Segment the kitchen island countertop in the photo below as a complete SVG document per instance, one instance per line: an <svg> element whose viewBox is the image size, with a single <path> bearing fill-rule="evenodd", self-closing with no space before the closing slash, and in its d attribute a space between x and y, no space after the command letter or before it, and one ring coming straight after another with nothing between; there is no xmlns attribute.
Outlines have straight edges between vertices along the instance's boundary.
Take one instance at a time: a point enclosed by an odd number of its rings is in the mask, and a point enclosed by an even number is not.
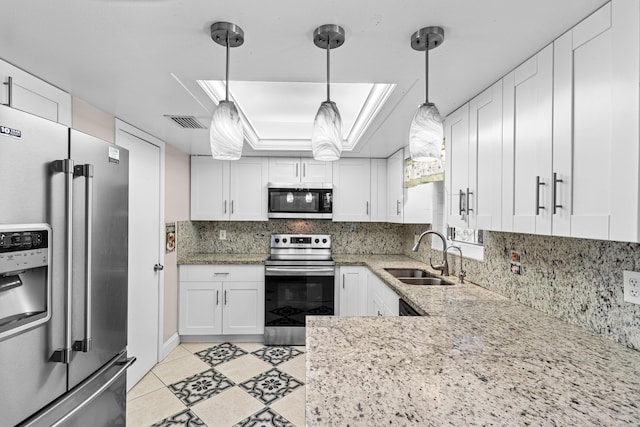
<svg viewBox="0 0 640 427"><path fill-rule="evenodd" d="M308 317L307 322L307 361L306 414L307 426L442 425L640 425L640 353L577 326L571 325L472 284L437 287L404 285L384 271L384 267L426 268L426 265L403 256L334 255L338 265L365 265L422 313L430 314L423 317Z"/></svg>

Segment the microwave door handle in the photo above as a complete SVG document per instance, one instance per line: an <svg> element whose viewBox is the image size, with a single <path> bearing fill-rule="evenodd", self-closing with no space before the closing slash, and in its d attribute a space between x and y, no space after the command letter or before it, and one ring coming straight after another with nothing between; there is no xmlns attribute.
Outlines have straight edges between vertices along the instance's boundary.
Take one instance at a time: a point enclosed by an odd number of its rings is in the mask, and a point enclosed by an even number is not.
<svg viewBox="0 0 640 427"><path fill-rule="evenodd" d="M92 246L92 221L93 217L92 213L93 197L93 173L94 167L90 164L80 165L75 167L74 175L85 179L85 255L85 304L84 317L85 335L82 340L78 340L73 343L73 351L87 352L91 351L92 343L92 326L91 322L92 314L92 254L91 250Z"/></svg>

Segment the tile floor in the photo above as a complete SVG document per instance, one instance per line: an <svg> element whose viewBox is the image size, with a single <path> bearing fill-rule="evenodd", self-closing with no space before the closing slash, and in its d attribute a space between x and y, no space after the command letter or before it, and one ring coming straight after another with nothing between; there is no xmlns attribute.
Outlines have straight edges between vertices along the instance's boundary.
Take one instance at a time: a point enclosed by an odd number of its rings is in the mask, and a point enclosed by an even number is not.
<svg viewBox="0 0 640 427"><path fill-rule="evenodd" d="M279 346L266 346L256 343L182 343L135 385L127 395L127 427L150 426L204 426L215 427L238 426L264 426L301 427L305 425L305 347Z"/></svg>

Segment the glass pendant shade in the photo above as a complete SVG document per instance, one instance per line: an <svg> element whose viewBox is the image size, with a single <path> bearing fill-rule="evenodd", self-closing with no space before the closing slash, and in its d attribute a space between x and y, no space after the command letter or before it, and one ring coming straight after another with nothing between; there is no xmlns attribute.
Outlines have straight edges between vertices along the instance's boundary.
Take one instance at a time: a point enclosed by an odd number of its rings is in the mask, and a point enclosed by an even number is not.
<svg viewBox="0 0 640 427"><path fill-rule="evenodd" d="M214 110L212 117L210 128L210 140L211 152L214 159L223 160L238 160L241 156L244 136L239 114L234 102L221 100Z"/></svg>
<svg viewBox="0 0 640 427"><path fill-rule="evenodd" d="M436 106L432 103L424 103L418 109L413 118L410 129L410 142L409 140L411 158L416 161L434 161L440 158L442 144L444 135L443 132L443 123L439 112Z"/></svg>
<svg viewBox="0 0 640 427"><path fill-rule="evenodd" d="M342 151L343 140L342 133L342 123L340 114L335 103L331 101L324 101L321 104L314 121L312 137L312 149L314 159L322 161L334 161L339 159Z"/></svg>

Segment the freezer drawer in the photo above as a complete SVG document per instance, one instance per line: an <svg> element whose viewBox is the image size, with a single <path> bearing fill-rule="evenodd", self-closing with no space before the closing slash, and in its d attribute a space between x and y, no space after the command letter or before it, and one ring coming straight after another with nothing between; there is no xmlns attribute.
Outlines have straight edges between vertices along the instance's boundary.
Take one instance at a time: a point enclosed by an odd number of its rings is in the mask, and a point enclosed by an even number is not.
<svg viewBox="0 0 640 427"><path fill-rule="evenodd" d="M126 422L126 371L135 361L135 357L127 358L126 351L122 351L106 365L86 380L21 425L21 427L60 426L70 427L81 426L124 426Z"/></svg>

